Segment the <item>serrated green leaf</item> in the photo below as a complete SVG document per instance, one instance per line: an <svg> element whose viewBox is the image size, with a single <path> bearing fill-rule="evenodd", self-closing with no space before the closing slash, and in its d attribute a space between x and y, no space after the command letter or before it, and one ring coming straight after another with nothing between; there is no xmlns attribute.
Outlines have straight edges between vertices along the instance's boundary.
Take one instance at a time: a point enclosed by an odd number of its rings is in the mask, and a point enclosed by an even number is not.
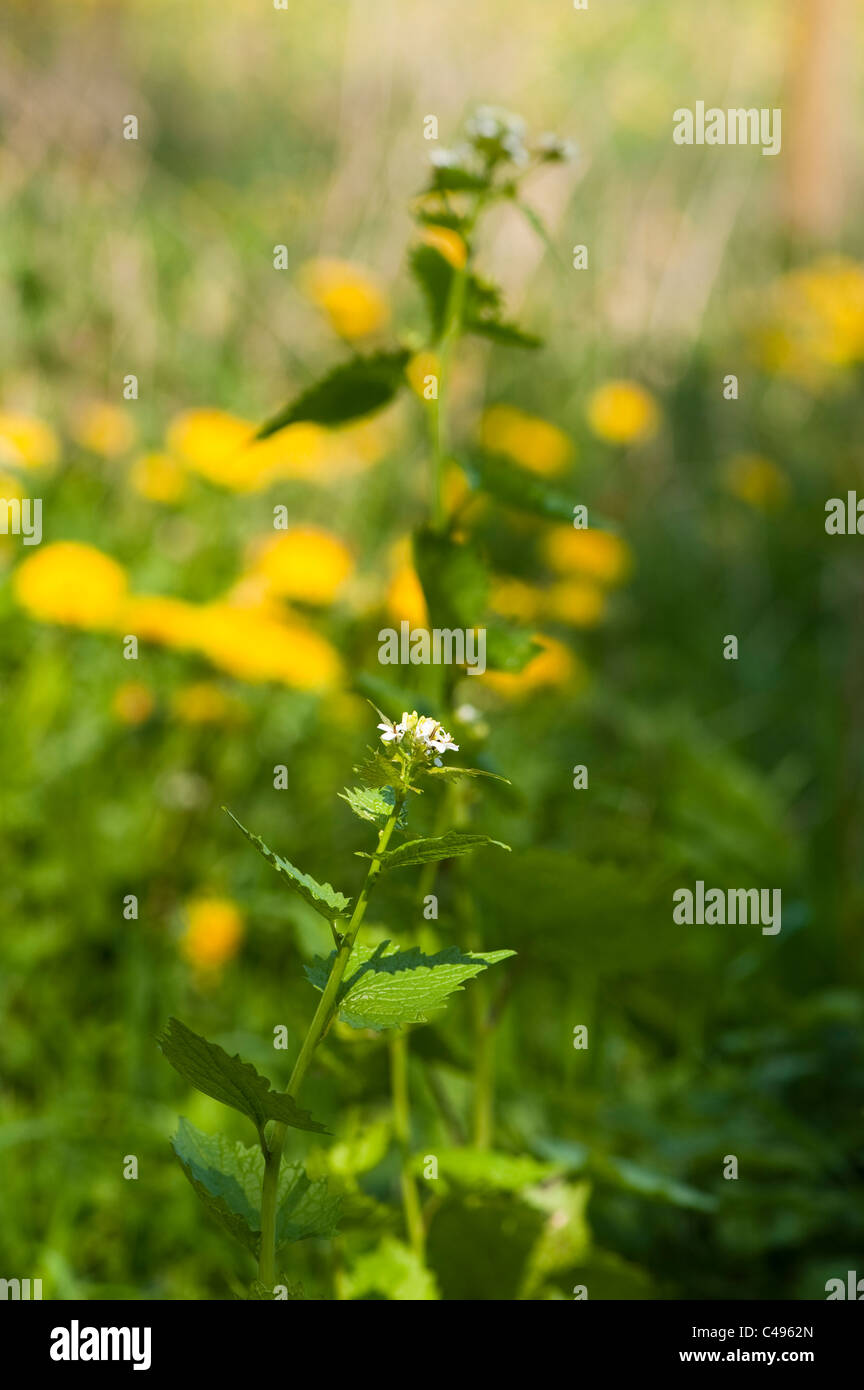
<svg viewBox="0 0 864 1390"><path fill-rule="evenodd" d="M196 1089L247 1116L261 1135L267 1122L272 1119L301 1130L326 1132L325 1127L312 1119L308 1112L300 1110L290 1095L272 1090L268 1079L260 1075L251 1064L243 1062L238 1055L232 1057L221 1047L196 1034L175 1018L171 1018L165 1031L158 1040L163 1054L179 1074Z"/></svg>
<svg viewBox="0 0 864 1390"><path fill-rule="evenodd" d="M541 479L504 458L474 455L458 462L474 488L482 489L499 502L523 513L529 512L544 518L570 522L573 518L574 500L571 496L551 487Z"/></svg>
<svg viewBox="0 0 864 1390"><path fill-rule="evenodd" d="M344 792L339 794L340 798L347 802L353 812L361 819L371 822L380 828L386 823L392 813L395 803L395 793L390 786L382 787L364 787L346 788Z"/></svg>
<svg viewBox="0 0 864 1390"><path fill-rule="evenodd" d="M433 767L424 769L424 775L435 777L452 778L466 777L471 778L481 777L495 780L509 786L513 784L508 779L483 769L469 768L451 766Z"/></svg>
<svg viewBox="0 0 864 1390"><path fill-rule="evenodd" d="M392 869L434 862L460 856L487 846L494 846L509 851L510 847L483 834L470 832L450 831L443 835L411 840L392 850L388 850L379 855L362 852L356 852L362 857L379 859L383 869Z"/></svg>
<svg viewBox="0 0 864 1390"><path fill-rule="evenodd" d="M388 787L392 788L399 774L397 769L391 761L378 750L369 748L363 762L354 765L354 770L364 787L384 788ZM387 717L382 712L378 711L383 722Z"/></svg>
<svg viewBox="0 0 864 1390"><path fill-rule="evenodd" d="M408 350L399 349L368 356L356 356L334 368L327 376L306 390L293 402L266 422L257 433L256 438L262 439L293 423L306 421L332 427L358 419L377 411L390 403L405 381L404 370L410 357Z"/></svg>
<svg viewBox="0 0 864 1390"><path fill-rule="evenodd" d="M336 890L328 883L321 883L298 869L286 859L272 851L259 836L251 832L225 807L226 812L242 832L269 863L281 874L287 878L294 889L331 924L339 917L344 916L352 901Z"/></svg>
<svg viewBox="0 0 864 1390"><path fill-rule="evenodd" d="M255 1255L260 1243L260 1216L259 1212L261 1179L258 1174L263 1171L263 1156L260 1151L228 1140L220 1135L208 1135L197 1129L181 1116L178 1130L171 1140L172 1148L196 1194L205 1206L230 1234Z"/></svg>
<svg viewBox="0 0 864 1390"><path fill-rule="evenodd" d="M466 331L492 340L500 345L533 350L543 346L543 339L523 329L517 324L491 316L472 315L466 316L463 325Z"/></svg>
<svg viewBox="0 0 864 1390"><path fill-rule="evenodd" d="M172 1147L189 1181L204 1204L229 1232L257 1256L260 1248L260 1202L264 1163L261 1151L227 1139L223 1136L206 1134L181 1117L177 1133L172 1139ZM276 1248L307 1238L330 1236L337 1227L341 1198L330 1193L326 1180L310 1181L301 1164L282 1163L277 1191Z"/></svg>
<svg viewBox="0 0 864 1390"><path fill-rule="evenodd" d="M478 953L464 953L454 946L430 956L415 947L404 951L385 942L375 946L355 944L346 972L340 997L339 1017L354 1028L382 1029L427 1021L429 1014L442 1008L450 994L461 989L464 982L488 967L515 954L508 950ZM334 956L326 960L318 957L305 969L310 982L319 990L324 991Z"/></svg>

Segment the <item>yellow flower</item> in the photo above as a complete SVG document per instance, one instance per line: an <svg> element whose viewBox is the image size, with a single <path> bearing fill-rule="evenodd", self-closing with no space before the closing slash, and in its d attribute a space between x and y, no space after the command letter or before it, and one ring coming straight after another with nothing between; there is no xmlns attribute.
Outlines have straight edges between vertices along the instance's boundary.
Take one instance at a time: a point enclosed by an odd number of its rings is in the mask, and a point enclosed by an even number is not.
<svg viewBox="0 0 864 1390"><path fill-rule="evenodd" d="M30 615L42 621L67 624L87 629L106 629L114 625L125 596L127 583L125 571L115 560L89 545L76 542L58 542L44 547L19 564L13 578L13 589L16 600Z"/></svg>
<svg viewBox="0 0 864 1390"><path fill-rule="evenodd" d="M10 501L14 499L22 500L26 495L20 478L10 473L0 473L0 498Z"/></svg>
<svg viewBox="0 0 864 1390"><path fill-rule="evenodd" d="M555 584L545 591L543 601L543 613L556 621L578 628L588 628L596 626L603 618L606 606L606 597L603 591L594 584L578 579L566 579Z"/></svg>
<svg viewBox="0 0 864 1390"><path fill-rule="evenodd" d="M411 387L417 396L425 400L424 392L427 387L427 378L434 377L437 383L440 379L440 358L436 353L429 351L421 351L413 356L406 366L405 373Z"/></svg>
<svg viewBox="0 0 864 1390"><path fill-rule="evenodd" d="M117 688L112 701L112 712L119 722L130 725L136 725L147 721L154 709L155 703L151 690L142 682L127 682Z"/></svg>
<svg viewBox="0 0 864 1390"><path fill-rule="evenodd" d="M181 413L170 423L167 436L169 450L184 462L186 466L212 483L241 492L257 490L262 484L262 471L267 482L273 462L269 454L256 454L250 446L257 428L254 424L218 409L196 409Z"/></svg>
<svg viewBox="0 0 864 1390"><path fill-rule="evenodd" d="M541 649L520 672L487 671L480 679L500 694L513 698L525 697L545 688L566 688L571 692L581 690L587 678L584 669L572 652L561 642L542 634L534 634L533 640L540 645Z"/></svg>
<svg viewBox="0 0 864 1390"><path fill-rule="evenodd" d="M333 452L330 433L321 426L308 422L298 422L282 429L264 439L248 444L239 456L240 463L245 463L249 480L259 486L266 486L276 479L316 479L326 467Z"/></svg>
<svg viewBox="0 0 864 1390"><path fill-rule="evenodd" d="M544 538L543 547L545 558L552 569L563 575L584 575L602 584L611 585L622 583L628 576L632 567L632 555L626 542L613 533L596 529L562 528L551 530Z"/></svg>
<svg viewBox="0 0 864 1390"><path fill-rule="evenodd" d="M205 971L218 970L237 954L245 933L244 917L234 902L228 899L216 897L200 897L186 903L186 929L181 942L182 955L194 966Z"/></svg>
<svg viewBox="0 0 864 1390"><path fill-rule="evenodd" d="M424 228L421 237L422 242L433 248L455 269L463 269L467 262L467 247L462 237L455 230L445 226L437 225L429 225Z"/></svg>
<svg viewBox="0 0 864 1390"><path fill-rule="evenodd" d="M38 468L55 464L59 457L59 443L55 432L46 424L36 419L19 414L0 412L0 461L16 466Z"/></svg>
<svg viewBox="0 0 864 1390"><path fill-rule="evenodd" d="M819 390L836 373L864 359L864 267L849 259L837 256L825 258L781 278L772 291L769 310L757 337L758 354L764 367L792 379L809 388Z"/></svg>
<svg viewBox="0 0 864 1390"><path fill-rule="evenodd" d="M140 495L151 501L170 504L182 500L187 490L187 480L185 472L177 460L165 453L154 452L140 456L133 465L130 474L130 480L133 487Z"/></svg>
<svg viewBox="0 0 864 1390"><path fill-rule="evenodd" d="M200 606L169 596L154 595L130 596L121 607L118 625L126 632L144 641L151 641L181 650L186 650L195 648L200 625Z"/></svg>
<svg viewBox="0 0 864 1390"><path fill-rule="evenodd" d="M527 469L544 477L558 475L567 468L573 453L573 443L560 429L544 420L507 405L497 405L486 411L481 422L480 437L484 448L489 452L505 455Z"/></svg>
<svg viewBox="0 0 864 1390"><path fill-rule="evenodd" d="M72 426L72 434L76 441L86 449L107 458L122 454L130 448L134 442L136 432L129 414L118 406L105 402L96 402L85 406L77 413Z"/></svg>
<svg viewBox="0 0 864 1390"><path fill-rule="evenodd" d="M757 455L744 454L733 457L728 463L724 471L724 481L729 492L740 500L757 509L772 510L783 504L789 492L789 483L787 477L777 465L770 460Z"/></svg>
<svg viewBox="0 0 864 1390"><path fill-rule="evenodd" d="M587 413L590 428L599 438L614 444L634 444L646 441L656 433L659 426L660 414L655 398L635 381L615 380L604 384L593 393L588 402Z"/></svg>
<svg viewBox="0 0 864 1390"><path fill-rule="evenodd" d="M516 578L510 577L504 577L493 580L490 593L490 605L493 611L509 619L525 622L536 618L541 608L541 593L536 587Z"/></svg>
<svg viewBox="0 0 864 1390"><path fill-rule="evenodd" d="M229 723L243 717L245 712L241 702L227 695L213 682L201 681L185 685L175 692L172 703L173 712L180 722L195 725L213 723Z"/></svg>
<svg viewBox="0 0 864 1390"><path fill-rule="evenodd" d="M320 528L304 525L276 535L259 545L253 555L252 573L265 580L272 594L321 606L332 603L354 570L354 562L350 550L338 537Z"/></svg>
<svg viewBox="0 0 864 1390"><path fill-rule="evenodd" d="M240 679L252 682L276 681L297 689L320 691L337 685L342 673L340 660L332 645L312 629L296 621L280 621L266 612L236 607L226 603L213 603L200 606L195 645L214 665Z"/></svg>
<svg viewBox="0 0 864 1390"><path fill-rule="evenodd" d="M308 262L300 270L299 281L302 292L327 315L335 332L345 339L352 340L374 334L386 324L389 318L388 302L376 279L363 267L343 260L322 258Z"/></svg>
<svg viewBox="0 0 864 1390"><path fill-rule="evenodd" d="M395 624L408 621L412 628L428 628L429 617L425 596L413 562L410 540L404 539L397 542L391 549L390 558L394 568L388 587L385 601L387 614Z"/></svg>

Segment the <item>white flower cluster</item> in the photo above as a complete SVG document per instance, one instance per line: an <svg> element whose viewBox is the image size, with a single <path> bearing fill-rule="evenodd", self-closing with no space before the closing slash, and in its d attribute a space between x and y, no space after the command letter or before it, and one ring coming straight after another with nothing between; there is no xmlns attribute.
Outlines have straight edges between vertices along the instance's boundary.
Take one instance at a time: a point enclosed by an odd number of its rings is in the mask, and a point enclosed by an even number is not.
<svg viewBox="0 0 864 1390"><path fill-rule="evenodd" d="M440 723L429 716L419 716L417 711L404 712L401 719L396 725L386 720L377 726L381 733L381 741L386 744L397 744L402 745L404 741L412 752L420 752L426 756L444 753L448 751L458 751L458 746L443 728ZM441 766L440 757L435 757L435 764Z"/></svg>

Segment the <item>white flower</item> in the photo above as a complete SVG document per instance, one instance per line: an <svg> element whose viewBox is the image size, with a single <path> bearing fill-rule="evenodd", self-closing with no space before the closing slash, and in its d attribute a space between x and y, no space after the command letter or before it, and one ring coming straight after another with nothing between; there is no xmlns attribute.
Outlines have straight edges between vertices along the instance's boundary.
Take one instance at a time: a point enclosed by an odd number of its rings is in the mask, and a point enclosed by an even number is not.
<svg viewBox="0 0 864 1390"><path fill-rule="evenodd" d="M458 747L439 722L430 716L419 716L416 710L409 713L404 711L401 719L396 725L386 720L377 726L381 733L381 740L386 744L396 743L401 745L406 739L411 751L427 756L433 753L441 754L449 750L458 751Z"/></svg>

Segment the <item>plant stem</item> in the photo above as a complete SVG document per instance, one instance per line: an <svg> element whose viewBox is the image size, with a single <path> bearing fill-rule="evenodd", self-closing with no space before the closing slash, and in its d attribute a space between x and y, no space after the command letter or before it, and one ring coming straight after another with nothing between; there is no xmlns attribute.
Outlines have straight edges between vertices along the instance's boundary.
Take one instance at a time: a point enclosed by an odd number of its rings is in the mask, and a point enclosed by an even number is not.
<svg viewBox="0 0 864 1390"><path fill-rule="evenodd" d="M489 1017L489 1004L487 987L481 976L474 982L475 987L472 993L474 1016L476 1057L475 1067L474 1116L473 1144L476 1149L488 1149L492 1147L494 1090L494 1033Z"/></svg>
<svg viewBox="0 0 864 1390"><path fill-rule="evenodd" d="M411 1152L411 1128L407 1065L408 1054L407 1033L396 1028L390 1040L391 1084L395 1132L401 1156L401 1170L400 1179L406 1231L412 1248L422 1260L425 1244L425 1231L417 1186L409 1167Z"/></svg>
<svg viewBox="0 0 864 1390"><path fill-rule="evenodd" d="M315 1051L328 1029L338 1006L338 994L366 909L371 891L381 870L380 856L386 849L404 804L405 795L402 791L397 797L389 817L380 832L376 849L355 907L330 971L326 985L306 1034L287 1088L288 1094L296 1099ZM272 1288L275 1278L275 1234L278 1182L282 1154L287 1133L287 1125L276 1121L265 1149L265 1166L262 1187L261 1212L261 1245L259 1261L259 1280L266 1288Z"/></svg>
<svg viewBox="0 0 864 1390"><path fill-rule="evenodd" d="M432 447L432 526L437 531L444 531L446 521L443 492L443 473L449 450L449 424L447 411L450 362L454 348L461 334L469 270L467 258L470 254L470 239L481 210L482 199L478 198L472 213L465 223L461 233L467 250L465 265L454 267L454 274L449 290L439 348L438 393L430 413L430 428Z"/></svg>

